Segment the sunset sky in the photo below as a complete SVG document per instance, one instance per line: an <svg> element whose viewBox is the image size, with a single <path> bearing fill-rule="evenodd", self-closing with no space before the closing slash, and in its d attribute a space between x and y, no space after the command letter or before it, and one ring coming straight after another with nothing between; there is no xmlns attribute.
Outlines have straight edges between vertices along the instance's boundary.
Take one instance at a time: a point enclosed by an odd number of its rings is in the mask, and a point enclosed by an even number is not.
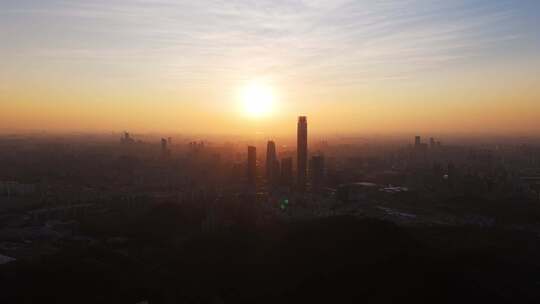
<svg viewBox="0 0 540 304"><path fill-rule="evenodd" d="M311 132L322 133L466 132L538 134L540 128L540 1L470 0L385 0L381 1L307 0L223 1L119 0L0 0L0 131L108 131L226 133L244 134L255 132L283 134L295 131L297 115L307 115ZM245 95L271 99L272 107L263 114L244 105Z"/></svg>

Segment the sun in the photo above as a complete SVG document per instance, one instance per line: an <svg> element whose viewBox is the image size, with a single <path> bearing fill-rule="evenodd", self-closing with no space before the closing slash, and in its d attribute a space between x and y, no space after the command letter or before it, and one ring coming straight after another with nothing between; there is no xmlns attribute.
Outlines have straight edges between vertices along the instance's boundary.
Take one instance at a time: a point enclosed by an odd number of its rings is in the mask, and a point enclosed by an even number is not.
<svg viewBox="0 0 540 304"><path fill-rule="evenodd" d="M243 111L247 116L257 118L270 115L273 112L275 100L274 99L274 95L271 87L265 84L254 82L248 84L242 89L241 94L241 98L243 107Z"/></svg>

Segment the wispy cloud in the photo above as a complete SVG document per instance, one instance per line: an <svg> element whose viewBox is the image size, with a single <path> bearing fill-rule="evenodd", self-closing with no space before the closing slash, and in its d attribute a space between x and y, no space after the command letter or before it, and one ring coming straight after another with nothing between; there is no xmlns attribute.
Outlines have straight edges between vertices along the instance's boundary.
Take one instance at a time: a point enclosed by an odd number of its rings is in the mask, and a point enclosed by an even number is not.
<svg viewBox="0 0 540 304"><path fill-rule="evenodd" d="M217 75L226 81L234 81L248 77L272 77L280 80L301 79L306 82L330 85L352 85L375 79L406 79L424 70L437 69L485 53L487 49L506 39L514 39L519 33L512 30L512 21L517 15L510 1L471 1L384 0L380 1L310 0L265 0L261 1L231 0L225 1L211 0L187 1L149 0L39 1L6 4L0 11L0 25L11 25L2 35L17 56L112 66L136 65L142 67L149 66L162 77L200 84L207 84Z"/></svg>

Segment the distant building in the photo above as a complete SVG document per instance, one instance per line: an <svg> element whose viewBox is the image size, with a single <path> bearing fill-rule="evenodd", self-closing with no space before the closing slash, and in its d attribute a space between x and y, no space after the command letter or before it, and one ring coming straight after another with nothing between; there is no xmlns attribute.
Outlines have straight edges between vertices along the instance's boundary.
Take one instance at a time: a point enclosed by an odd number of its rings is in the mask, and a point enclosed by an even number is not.
<svg viewBox="0 0 540 304"><path fill-rule="evenodd" d="M324 187L325 171L325 160L323 155L316 155L318 156L313 156L310 161L310 174L312 187L313 191L319 191Z"/></svg>
<svg viewBox="0 0 540 304"><path fill-rule="evenodd" d="M411 163L414 167L418 167L425 166L427 162L427 154L428 146L426 143L422 143L421 141L421 137L419 136L415 136L414 149L413 147Z"/></svg>
<svg viewBox="0 0 540 304"><path fill-rule="evenodd" d="M267 145L266 164L266 178L269 185L276 186L279 181L280 168L279 167L279 162L277 159L276 146L274 141L268 141Z"/></svg>
<svg viewBox="0 0 540 304"><path fill-rule="evenodd" d="M430 148L433 149L436 147L436 143L434 138L432 136L430 139Z"/></svg>
<svg viewBox="0 0 540 304"><path fill-rule="evenodd" d="M269 141L267 142L266 161L266 177L268 181L272 180L275 173L273 172L274 166L274 164L277 158L276 153L276 147L274 141Z"/></svg>
<svg viewBox="0 0 540 304"><path fill-rule="evenodd" d="M248 146L248 150L247 169L247 183L250 191L256 191L256 176L257 172L256 165L256 147L252 146Z"/></svg>
<svg viewBox="0 0 540 304"><path fill-rule="evenodd" d="M414 143L415 148L420 146L421 144L421 137L419 136L415 136L415 145Z"/></svg>
<svg viewBox="0 0 540 304"><path fill-rule="evenodd" d="M196 141L190 141L188 147L189 145L189 147L188 151L192 154L197 154L203 150L204 150L205 145L203 141L198 142Z"/></svg>
<svg viewBox="0 0 540 304"><path fill-rule="evenodd" d="M304 191L306 186L307 174L308 145L307 144L307 119L305 116L301 116L298 118L297 133L297 185L299 191Z"/></svg>
<svg viewBox="0 0 540 304"><path fill-rule="evenodd" d="M286 157L288 158L283 158L281 161L281 176L280 180L282 185L287 187L291 187L293 182L293 158L291 157Z"/></svg>
<svg viewBox="0 0 540 304"><path fill-rule="evenodd" d="M168 148L168 141L164 138L162 138L161 141L161 153L162 157L166 157L170 156L170 152Z"/></svg>
<svg viewBox="0 0 540 304"><path fill-rule="evenodd" d="M422 143L421 141L421 137L419 136L415 136L415 142L414 147L416 151L425 152L427 149L428 145L426 143ZM433 140L432 138L431 140Z"/></svg>
<svg viewBox="0 0 540 304"><path fill-rule="evenodd" d="M129 132L124 132L122 138L121 136L120 142L123 144L129 144L134 143L134 139L132 138L131 137Z"/></svg>

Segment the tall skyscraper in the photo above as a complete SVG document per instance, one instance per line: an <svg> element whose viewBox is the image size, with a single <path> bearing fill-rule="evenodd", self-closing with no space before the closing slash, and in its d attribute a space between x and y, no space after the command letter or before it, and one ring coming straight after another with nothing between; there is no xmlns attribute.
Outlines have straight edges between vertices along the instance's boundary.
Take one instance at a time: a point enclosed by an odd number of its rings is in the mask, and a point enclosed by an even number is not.
<svg viewBox="0 0 540 304"><path fill-rule="evenodd" d="M248 146L248 150L247 169L247 181L248 187L250 191L256 191L256 172L257 174L256 165L256 147L252 146Z"/></svg>
<svg viewBox="0 0 540 304"><path fill-rule="evenodd" d="M273 171L274 165L275 160L276 162L276 149L274 141L269 141L267 142L266 161L266 177L268 181L271 181L274 175Z"/></svg>
<svg viewBox="0 0 540 304"><path fill-rule="evenodd" d="M307 136L307 119L305 116L301 116L298 118L297 133L297 182L298 190L304 191L306 187L307 171L307 159L308 155Z"/></svg>
<svg viewBox="0 0 540 304"><path fill-rule="evenodd" d="M288 158L283 158L281 161L281 184L287 187L291 186L293 182L293 161L292 157L286 157Z"/></svg>
<svg viewBox="0 0 540 304"><path fill-rule="evenodd" d="M276 146L274 141L268 141L267 145L266 164L266 178L268 184L274 186L278 183L279 179L279 162L277 159Z"/></svg>

